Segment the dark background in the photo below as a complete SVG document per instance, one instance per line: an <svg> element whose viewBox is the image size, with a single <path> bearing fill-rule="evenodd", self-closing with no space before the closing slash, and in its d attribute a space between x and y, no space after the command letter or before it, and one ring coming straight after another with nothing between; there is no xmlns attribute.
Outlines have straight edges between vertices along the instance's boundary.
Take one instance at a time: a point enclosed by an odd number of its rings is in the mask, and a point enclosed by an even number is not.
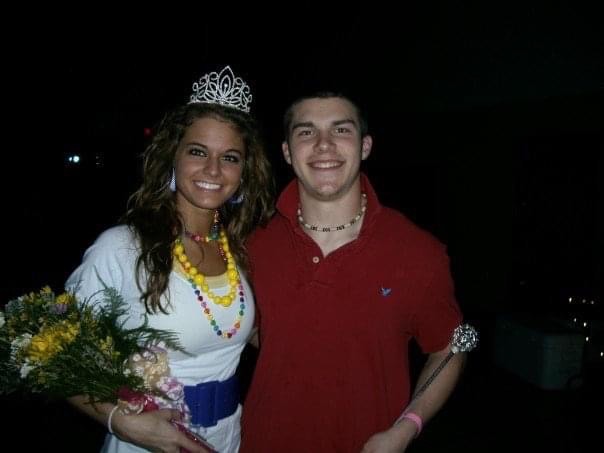
<svg viewBox="0 0 604 453"><path fill-rule="evenodd" d="M202 9L167 15L162 23L105 11L88 13L77 20L47 21L41 16L6 38L4 95L9 119L5 121L4 179L5 269L0 295L4 301L47 284L60 288L88 245L124 211L127 197L140 183L140 155L149 139L144 130L155 126L163 112L187 100L191 85L202 74L228 64L253 87L253 110L263 128L280 189L292 176L280 155L281 113L295 95L312 87L337 89L352 93L367 110L375 148L364 167L384 204L397 208L448 245L459 301L467 319L480 328L483 340L467 378L447 409L434 421L433 438L456 436L447 451L489 451L485 444L476 443L474 449L446 428L486 395L504 395L479 411L495 425L511 424L495 406L509 402L505 392L518 397L516 411L525 411L525 423L542 427L526 433L538 446L557 427L565 433L561 442L552 441L548 451L580 451L591 426L579 417L593 402L595 386L589 387L603 367L595 358L604 347L601 334L604 231L603 175L604 103L604 38L601 7L570 1L520 4L448 1L419 5L401 5L396 11L303 5L265 22ZM578 312L593 325L580 386L555 392L541 391L492 366L490 350L497 340L494 329L497 316L522 313L537 319L570 319ZM54 405L48 411L95 431L65 407ZM419 442L415 451L442 451L438 445ZM253 352L244 357L244 373L253 367ZM73 166L66 161L71 154L81 155L81 163ZM553 423L539 414L560 413ZM24 417L30 406L14 404ZM503 437L501 431L488 431L492 439ZM583 305L576 309L569 297Z"/></svg>

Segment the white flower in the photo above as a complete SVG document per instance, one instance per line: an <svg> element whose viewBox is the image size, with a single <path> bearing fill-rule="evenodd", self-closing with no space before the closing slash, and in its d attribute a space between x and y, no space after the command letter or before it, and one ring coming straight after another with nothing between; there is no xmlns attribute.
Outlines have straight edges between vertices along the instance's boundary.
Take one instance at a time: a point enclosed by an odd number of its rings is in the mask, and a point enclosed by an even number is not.
<svg viewBox="0 0 604 453"><path fill-rule="evenodd" d="M11 343L11 360L15 360L17 353L22 349L28 347L31 341L32 336L30 333L26 333L14 339Z"/></svg>
<svg viewBox="0 0 604 453"><path fill-rule="evenodd" d="M26 360L20 369L20 372L21 378L25 378L34 367L35 366L32 366L28 360Z"/></svg>

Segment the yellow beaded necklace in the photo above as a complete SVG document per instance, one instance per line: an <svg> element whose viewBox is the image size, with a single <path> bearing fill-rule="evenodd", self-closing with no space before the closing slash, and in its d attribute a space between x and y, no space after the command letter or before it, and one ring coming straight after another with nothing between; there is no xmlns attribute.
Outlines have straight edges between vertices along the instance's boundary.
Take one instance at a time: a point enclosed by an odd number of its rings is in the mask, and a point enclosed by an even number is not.
<svg viewBox="0 0 604 453"><path fill-rule="evenodd" d="M184 246L181 240L177 239L174 246L173 251L174 256L181 265L190 281L202 290L206 294L208 299L215 304L229 307L237 296L237 288L240 283L240 277L233 257L229 249L228 240L225 231L221 229L218 241L221 253L226 262L227 272L227 276L230 288L226 296L219 296L213 293L206 281L205 277L196 267L192 265L185 253Z"/></svg>
<svg viewBox="0 0 604 453"><path fill-rule="evenodd" d="M219 246L221 254L227 263L227 276L230 288L229 293L225 296L217 296L210 290L209 286L205 280L205 276L199 272L197 268L190 263L184 251L184 247L180 239L176 239L173 250L173 254L184 270L192 287L197 299L203 310L203 312L215 334L224 339L230 339L237 333L241 326L245 311L245 298L241 281L233 257L229 250L228 242L225 232L221 231L219 239ZM222 329L215 319L208 304L204 298L202 290L206 297L214 303L227 307L231 305L235 297L239 296L239 306L232 326L228 329Z"/></svg>

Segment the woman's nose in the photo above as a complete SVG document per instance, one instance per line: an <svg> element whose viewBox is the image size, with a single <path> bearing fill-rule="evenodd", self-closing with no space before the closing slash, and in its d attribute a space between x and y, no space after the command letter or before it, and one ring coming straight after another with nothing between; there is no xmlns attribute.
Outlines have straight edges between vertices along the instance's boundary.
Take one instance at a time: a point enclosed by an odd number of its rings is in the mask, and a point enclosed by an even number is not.
<svg viewBox="0 0 604 453"><path fill-rule="evenodd" d="M218 159L212 157L208 157L204 170L207 174L211 175L215 175L219 174L220 170L220 163Z"/></svg>

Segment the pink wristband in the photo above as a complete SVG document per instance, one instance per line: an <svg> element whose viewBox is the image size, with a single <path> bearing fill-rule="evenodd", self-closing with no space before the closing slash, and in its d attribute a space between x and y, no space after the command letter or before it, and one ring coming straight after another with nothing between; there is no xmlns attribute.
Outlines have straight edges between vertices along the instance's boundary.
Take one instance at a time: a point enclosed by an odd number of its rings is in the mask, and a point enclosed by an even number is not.
<svg viewBox="0 0 604 453"><path fill-rule="evenodd" d="M416 427L416 433L414 437L418 437L418 436L422 430L423 424L422 418L416 414L412 412L405 412L401 417L401 419L408 419L415 423Z"/></svg>

